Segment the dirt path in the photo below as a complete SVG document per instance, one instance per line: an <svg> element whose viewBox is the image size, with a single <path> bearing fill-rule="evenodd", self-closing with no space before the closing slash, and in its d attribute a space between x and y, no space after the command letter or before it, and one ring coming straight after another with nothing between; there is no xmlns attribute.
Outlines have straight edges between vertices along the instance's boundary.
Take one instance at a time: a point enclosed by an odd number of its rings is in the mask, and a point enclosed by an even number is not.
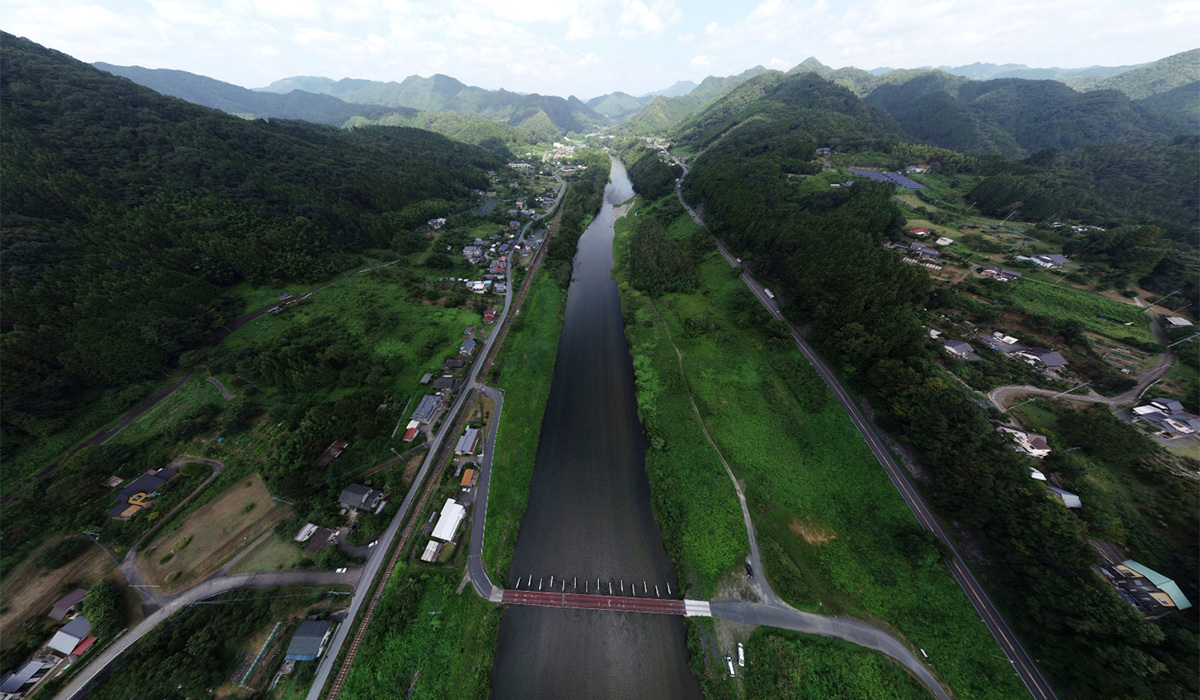
<svg viewBox="0 0 1200 700"><path fill-rule="evenodd" d="M221 394L224 400L230 401L237 397L227 390L219 380L214 376L207 377L207 381L215 386Z"/></svg>

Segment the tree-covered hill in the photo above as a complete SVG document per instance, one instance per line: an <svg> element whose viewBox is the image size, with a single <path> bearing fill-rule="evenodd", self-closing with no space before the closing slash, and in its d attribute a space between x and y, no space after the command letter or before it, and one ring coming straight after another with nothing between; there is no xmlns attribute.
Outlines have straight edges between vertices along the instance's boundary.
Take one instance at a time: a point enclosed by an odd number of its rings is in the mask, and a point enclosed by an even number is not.
<svg viewBox="0 0 1200 700"><path fill-rule="evenodd" d="M427 78L414 75L399 83L353 79L332 80L327 78L299 76L278 81L260 90L271 93L284 93L299 89L331 95L347 102L408 108L423 111L452 111L462 114L477 115L534 131L539 140L550 140L572 132L585 132L608 124L608 119L574 97L565 98L535 94L523 95L505 90L492 90L466 85L452 77L438 74Z"/></svg>
<svg viewBox="0 0 1200 700"><path fill-rule="evenodd" d="M248 121L161 95L29 41L6 34L0 37L0 96L2 149L3 274L0 278L4 451L10 455L29 439L58 432L71 409L103 396L119 409L140 398L126 390L175 366L181 353L205 341L238 311L221 291L233 283L323 279L353 264L356 251L386 246L426 199L450 202L488 185L482 169L497 167L498 161L485 151L418 129L369 128L351 132L302 122Z"/></svg>
<svg viewBox="0 0 1200 700"><path fill-rule="evenodd" d="M769 71L738 85L681 123L676 129L675 138L678 143L700 150L706 149L720 138L735 138L734 132L757 122L757 138L765 138L777 128L803 135L806 140L814 139L823 145L838 144L868 139L898 139L898 130L894 121L886 112L866 104L849 90L810 73L784 74L777 71ZM751 135L743 132L735 137L744 143L749 143Z"/></svg>
<svg viewBox="0 0 1200 700"><path fill-rule="evenodd" d="M1080 91L1105 90L1116 90L1135 100L1140 100L1200 81L1200 48L1175 54L1112 76L1068 78L1067 84Z"/></svg>
<svg viewBox="0 0 1200 700"><path fill-rule="evenodd" d="M435 112L419 112L409 118L397 112L372 121L356 116L343 125L352 129L375 125L380 126L407 126L433 131L454 140L480 146L490 151L503 161L508 162L518 159L516 154L527 152L531 145L546 141L527 129L492 120L476 115L468 115L450 111Z"/></svg>
<svg viewBox="0 0 1200 700"><path fill-rule="evenodd" d="M654 97L647 105L634 114L618 130L628 135L646 135L667 133L683 121L730 89L749 79L767 71L761 66L757 66L737 75L721 77L713 76L708 77L688 93L672 97L664 95Z"/></svg>
<svg viewBox="0 0 1200 700"><path fill-rule="evenodd" d="M298 119L312 122L339 126L355 117L374 120L396 112L409 119L416 114L416 110L367 104L351 104L332 96L297 90L282 95L251 90L200 75L178 70L148 69L137 66L118 66L99 62L93 64L96 68L125 78L163 94L236 115L247 115L264 118Z"/></svg>
<svg viewBox="0 0 1200 700"><path fill-rule="evenodd" d="M1116 91L1108 90L1080 93L1055 80L1036 81L1012 78L984 81L967 81L938 72L931 72L900 83L882 84L870 91L864 100L889 112L911 138L929 144L967 152L997 152L1009 157L1019 157L1048 148L1067 150L1112 140L1145 143L1177 134L1179 129Z"/></svg>
<svg viewBox="0 0 1200 700"><path fill-rule="evenodd" d="M616 122L622 122L638 111L649 100L643 100L622 92L616 92L586 100L586 104L596 112L603 115Z"/></svg>

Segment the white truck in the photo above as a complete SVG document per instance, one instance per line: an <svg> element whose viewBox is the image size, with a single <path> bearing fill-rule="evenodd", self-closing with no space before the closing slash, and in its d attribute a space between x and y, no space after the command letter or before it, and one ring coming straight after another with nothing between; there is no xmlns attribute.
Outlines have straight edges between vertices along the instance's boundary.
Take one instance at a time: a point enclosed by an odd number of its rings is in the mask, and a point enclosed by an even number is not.
<svg viewBox="0 0 1200 700"><path fill-rule="evenodd" d="M764 291L766 295L767 295L769 299L773 300L775 299L775 295L769 289L764 287Z"/></svg>

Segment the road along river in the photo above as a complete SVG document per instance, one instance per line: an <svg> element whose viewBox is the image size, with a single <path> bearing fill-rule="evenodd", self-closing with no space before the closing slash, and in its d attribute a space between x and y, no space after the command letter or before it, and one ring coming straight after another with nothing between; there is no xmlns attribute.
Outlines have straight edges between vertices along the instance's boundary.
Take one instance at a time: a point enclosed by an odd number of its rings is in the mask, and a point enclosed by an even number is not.
<svg viewBox="0 0 1200 700"><path fill-rule="evenodd" d="M610 275L616 206L634 195L623 164L614 158L603 206L579 241L551 390L545 413L526 514L523 518L506 589L594 593L598 581L604 593L631 594L635 585L640 597L670 597L666 590L678 591L675 573L651 513L642 430L637 417L632 361L627 348L617 288ZM675 616L571 609L512 606L503 613L493 674L495 698L602 698L623 697L684 698L700 696L698 683L688 670L683 621Z"/></svg>

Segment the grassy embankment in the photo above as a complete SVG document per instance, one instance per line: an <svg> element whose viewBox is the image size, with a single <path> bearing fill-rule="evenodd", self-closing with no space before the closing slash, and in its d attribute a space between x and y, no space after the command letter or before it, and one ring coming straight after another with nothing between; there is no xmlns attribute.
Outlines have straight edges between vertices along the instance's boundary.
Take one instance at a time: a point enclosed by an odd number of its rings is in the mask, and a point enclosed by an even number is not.
<svg viewBox="0 0 1200 700"><path fill-rule="evenodd" d="M716 491L737 510L729 482L718 492L709 468L675 444L699 442L673 436L694 434L683 419L688 410L662 410L685 385L693 391L705 424L746 490L769 578L777 592L797 607L828 614L848 614L881 624L929 654L934 671L961 697L1012 698L1024 692L966 597L945 568L940 548L924 533L846 415L794 347L709 244L697 267L700 282L695 293L666 295L653 301L624 284L620 291L638 378L639 406L648 414L648 436L654 461L662 464L651 477L652 493L670 552L742 554L731 546L733 520L710 504ZM685 248L700 249L689 218L681 215L670 220L668 231ZM672 512L692 519L673 524L662 503L677 503ZM672 341L682 354L686 379L682 378ZM622 230L615 247L624 247L628 230ZM683 563L698 571L704 569L684 556ZM731 555L719 559L728 568Z"/></svg>
<svg viewBox="0 0 1200 700"><path fill-rule="evenodd" d="M563 320L565 294L548 274L539 271L532 281L519 314L514 318L493 365L493 377L499 374L496 385L504 391L504 405L495 447L488 501L488 525L483 547L483 561L494 584L503 586L516 541L520 523L526 508L545 407L548 400Z"/></svg>
<svg viewBox="0 0 1200 700"><path fill-rule="evenodd" d="M858 700L925 700L930 697L929 691L901 667L875 652L838 640L758 627L745 642L745 667L735 667L736 677L730 678L725 670L724 651L710 652L705 661L695 629L689 630L689 646L694 654L688 663L700 681L704 695L711 700L725 700L735 698L788 698L794 700L825 700L829 698L854 698ZM736 665L736 651L731 654Z"/></svg>
<svg viewBox="0 0 1200 700"><path fill-rule="evenodd" d="M469 587L460 594L454 593L460 578L457 570L408 569L406 563L400 562L390 579L341 694L347 700L402 697L417 698L487 698L490 692L491 669L501 613L489 602L478 597Z"/></svg>

